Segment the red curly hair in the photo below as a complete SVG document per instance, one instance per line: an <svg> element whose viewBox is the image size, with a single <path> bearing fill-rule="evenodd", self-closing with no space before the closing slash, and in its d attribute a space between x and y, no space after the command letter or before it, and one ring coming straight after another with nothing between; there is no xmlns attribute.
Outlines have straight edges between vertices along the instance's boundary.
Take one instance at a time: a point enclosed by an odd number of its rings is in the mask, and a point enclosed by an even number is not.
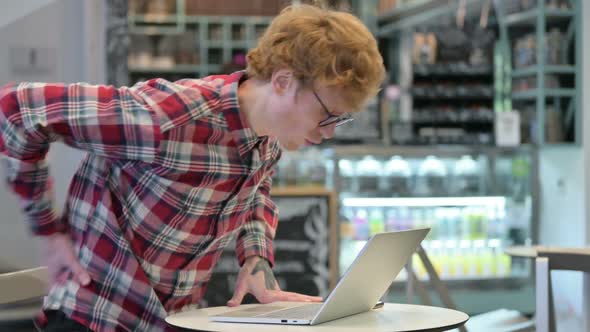
<svg viewBox="0 0 590 332"><path fill-rule="evenodd" d="M317 83L340 88L346 101L354 111L360 111L368 99L376 95L385 76L383 60L374 37L361 21L349 13L320 8L315 6L302 4L285 7L273 21L259 40L257 47L247 53L247 75L268 81L274 71L280 69L291 69L295 76L307 85Z"/></svg>

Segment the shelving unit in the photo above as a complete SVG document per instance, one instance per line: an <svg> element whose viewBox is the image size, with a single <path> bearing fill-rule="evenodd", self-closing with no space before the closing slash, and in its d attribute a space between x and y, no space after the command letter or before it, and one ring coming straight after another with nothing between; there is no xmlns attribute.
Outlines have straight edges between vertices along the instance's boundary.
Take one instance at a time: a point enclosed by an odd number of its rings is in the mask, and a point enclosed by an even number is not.
<svg viewBox="0 0 590 332"><path fill-rule="evenodd" d="M571 20L574 18L575 14L574 10L562 9L558 9L546 8L541 0L540 2L539 0L540 6L526 11L505 15L505 19L500 21L507 26L526 26L535 27L538 22L538 17L542 15L547 23L552 24Z"/></svg>
<svg viewBox="0 0 590 332"><path fill-rule="evenodd" d="M506 13L506 1L496 1L496 8L500 30L500 38L505 59L519 57L509 46L525 33L534 34L535 49L534 54L534 64L519 68L512 64L511 73L504 78L504 86L516 86L520 83L530 81L531 88L523 90L513 90L511 94L501 97L505 100L510 99L513 103L503 101L503 105L513 105L514 109L521 110L529 108L533 111L534 128L530 131L536 145L541 146L559 144L581 144L580 69L581 54L580 23L580 0L568 0L569 8L550 8L544 0L538 0L532 8L517 13ZM548 30L558 28L564 36L560 50L549 50L558 53L558 64L550 63L548 56ZM549 135L548 126L552 126L553 135ZM548 114L551 103L554 114Z"/></svg>
<svg viewBox="0 0 590 332"><path fill-rule="evenodd" d="M575 74L576 70L575 66L569 65L549 65L545 67L544 72L547 74ZM529 76L536 74L540 70L539 66L535 65L524 68L516 69L512 71L512 78L517 78Z"/></svg>
<svg viewBox="0 0 590 332"><path fill-rule="evenodd" d="M395 86L397 99L388 96L387 86L383 92L381 102L387 124L385 136L391 138L382 146L353 145L333 147L333 161L335 176L335 191L340 192L341 215L356 218L359 210L365 209L369 219L373 209L381 210L394 229L401 226L387 217L390 210L396 210L391 216L407 215L403 209L409 209L413 227L429 225L435 228L432 238L425 242L425 249L459 309L476 314L504 305L508 301L522 312L529 313L534 311L534 298L531 281L531 268L523 262L508 258L494 248L500 239L503 247L513 241L537 241L538 200L537 147L527 142L516 148L495 147L493 139L484 144L468 139L455 144L438 140L430 140L419 143L401 139L407 132L414 131L421 127L435 127L443 130L470 127L476 130L485 130L493 136L496 92L496 68L494 63L476 66L456 62L412 63L411 52L414 31L436 31L442 22L454 22L460 1L433 0L429 1L417 1L399 6L376 19L376 29L390 78L390 84ZM394 156L403 158L413 171L410 177L416 187L418 167L433 155L448 165L446 179L450 184L459 182L449 166L465 156L470 156L479 164L478 190L467 193L454 190L444 193L410 192L380 189L376 191L344 190L350 178L337 167L341 160L359 161L370 155L382 164ZM459 219L464 221L471 210L486 210L497 200L506 202L504 207L493 207L508 214L507 219L519 223L502 236L478 234L475 238L458 230L451 239L446 214L460 215ZM510 272L472 272L455 275L444 269L460 262L463 257L471 263L473 259L494 265L510 264ZM402 275L390 289L388 296L395 301L404 301L404 289L407 279ZM487 1L467 0L466 17L479 18L482 7ZM465 250L450 256L460 259L449 263L447 254L462 240ZM575 66L549 66L548 71L570 73L576 71ZM498 18L491 14L487 25L499 35ZM464 116L485 107L489 116L481 118ZM508 74L518 77L535 70L534 65ZM492 213L483 217L485 227L496 223ZM567 91L555 90L552 95L569 94ZM484 297L491 300L483 305L477 299ZM451 89L442 89L440 83L446 81ZM455 107L440 107L441 103L454 103ZM502 177L503 172L511 173L514 179ZM518 182L524 183L522 187L506 187ZM353 239L350 245L354 247L355 241L362 243L362 239ZM476 88L485 86L485 90L472 93ZM470 107L474 101L484 107ZM529 98L528 93L515 98ZM430 81L430 86L418 83ZM400 135L400 139L394 139L392 135ZM385 98L391 98L392 102L385 102ZM423 107L429 102L435 105ZM485 207L479 205L483 200Z"/></svg>
<svg viewBox="0 0 590 332"><path fill-rule="evenodd" d="M533 100L539 97L537 96L541 94L543 98L560 98L567 97L569 98L576 97L576 91L572 89L532 89L528 91L516 92L512 93L512 100Z"/></svg>
<svg viewBox="0 0 590 332"><path fill-rule="evenodd" d="M436 20L441 17L456 13L459 6L459 1L437 0L420 0L418 1L413 1L408 4L403 4L378 17L377 20L379 26L378 33L378 37L389 37L391 34L413 28L418 25L431 24L436 24ZM485 0L467 0L466 4L469 11L483 4Z"/></svg>
<svg viewBox="0 0 590 332"><path fill-rule="evenodd" d="M400 140L394 136L392 144L478 144L489 145L493 144L493 123L494 119L493 106L494 93L493 84L493 75L489 66L472 67L463 65L460 70L441 70L445 65L414 65L412 73L407 73L402 77L411 76L411 82L401 82L402 95L398 112L400 116L393 116L391 131L394 135L398 126L410 126L408 130L414 138L407 140ZM457 130L456 134L446 137L443 133L447 129ZM402 119L401 114L412 114L406 119ZM425 135L430 131L434 132L432 136Z"/></svg>
<svg viewBox="0 0 590 332"><path fill-rule="evenodd" d="M173 80L186 77L200 77L222 72L224 64L231 62L235 54L240 53L245 55L247 51L255 46L257 39L271 22L273 16L234 16L212 15L190 15L186 13L186 4L184 0L177 0L176 13L156 15L147 14L143 15L135 14L128 15L128 26L131 37L130 58L128 69L131 82L158 76ZM138 38L143 44L143 48L149 47L150 51L142 50L143 54L136 54ZM160 47L161 42L166 42L179 52L175 53L167 47ZM159 48L166 52L164 63L157 60L163 54L158 54ZM182 52L183 59L179 59Z"/></svg>

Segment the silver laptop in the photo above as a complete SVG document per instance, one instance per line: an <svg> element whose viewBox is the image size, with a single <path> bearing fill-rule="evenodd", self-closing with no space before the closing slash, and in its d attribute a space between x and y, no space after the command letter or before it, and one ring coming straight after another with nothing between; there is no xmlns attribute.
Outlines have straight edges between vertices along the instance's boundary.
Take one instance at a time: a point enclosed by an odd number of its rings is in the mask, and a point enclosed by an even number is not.
<svg viewBox="0 0 590 332"><path fill-rule="evenodd" d="M267 304L252 305L241 309L236 309L215 315L209 316L209 320L220 322L304 325L314 325L355 314L369 311L384 294L430 229L426 228L395 232L380 233L371 237L324 303L278 302Z"/></svg>

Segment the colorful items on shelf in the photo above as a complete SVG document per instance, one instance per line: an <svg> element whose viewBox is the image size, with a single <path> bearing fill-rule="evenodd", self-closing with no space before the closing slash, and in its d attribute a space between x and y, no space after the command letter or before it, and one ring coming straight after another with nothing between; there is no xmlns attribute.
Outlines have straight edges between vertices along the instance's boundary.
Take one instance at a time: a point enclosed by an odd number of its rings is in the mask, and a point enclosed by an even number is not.
<svg viewBox="0 0 590 332"><path fill-rule="evenodd" d="M486 242L481 240L479 241L462 241L458 243L454 241L444 244L437 241L425 242L423 246L431 261L435 270L440 277L445 280L460 279L472 279L498 277L505 277L513 275L516 271L511 271L511 258L503 252L503 248L497 243L493 241ZM412 259L412 265L416 274L419 279L428 279L428 274L422 262L416 254Z"/></svg>
<svg viewBox="0 0 590 332"><path fill-rule="evenodd" d="M365 241L372 235L385 231L398 231L415 228L431 228L426 240L436 240L441 241L498 239L507 240L509 224L505 219L506 212L499 206L491 206L483 207L477 206L455 207L403 207L360 207L356 208L348 207L343 207L341 225L343 233L341 237L351 237L356 240Z"/></svg>

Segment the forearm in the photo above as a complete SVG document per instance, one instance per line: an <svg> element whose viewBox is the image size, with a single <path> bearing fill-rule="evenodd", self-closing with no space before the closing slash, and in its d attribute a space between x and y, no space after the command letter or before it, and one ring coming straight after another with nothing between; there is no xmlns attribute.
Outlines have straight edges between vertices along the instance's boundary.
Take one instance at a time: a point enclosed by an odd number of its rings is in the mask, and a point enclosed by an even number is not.
<svg viewBox="0 0 590 332"><path fill-rule="evenodd" d="M243 265L246 258L253 256L258 256L267 260L271 266L274 265L274 253L273 242L278 222L278 209L276 205L272 200L270 196L270 190L272 183L271 177L269 175L261 185L256 194L253 208L248 219L244 224L236 242L236 249L240 265Z"/></svg>
<svg viewBox="0 0 590 332"><path fill-rule="evenodd" d="M160 125L157 117L133 91L126 87L118 89L111 86L101 86L82 83L71 84L51 83L21 83L6 86L0 90L0 126L4 153L10 157L26 161L43 159L49 147L49 143L59 139L69 145L104 157L116 159L130 159L148 161L153 160L160 140Z"/></svg>
<svg viewBox="0 0 590 332"><path fill-rule="evenodd" d="M84 84L71 84L22 83L9 85L0 89L0 157L4 166L7 184L18 196L22 210L33 234L46 235L65 230L66 225L61 224L54 211L52 183L49 172L49 168L45 160L50 147L50 143L59 139L74 147L85 149L89 152L111 158L131 159L135 157L149 160L154 158L159 132L149 111L143 112L132 108L133 102L125 99L125 93L111 87L91 86Z"/></svg>

